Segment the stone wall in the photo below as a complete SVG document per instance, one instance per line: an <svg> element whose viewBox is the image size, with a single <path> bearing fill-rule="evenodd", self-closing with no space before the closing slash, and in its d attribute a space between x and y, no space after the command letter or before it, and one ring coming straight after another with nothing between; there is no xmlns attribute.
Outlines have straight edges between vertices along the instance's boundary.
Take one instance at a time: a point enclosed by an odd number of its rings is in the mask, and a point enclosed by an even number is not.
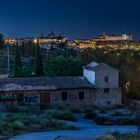
<svg viewBox="0 0 140 140"><path fill-rule="evenodd" d="M110 88L109 91L110 92L104 93L104 88L102 89L98 89L96 93L97 97L97 106L112 106L121 105L121 88Z"/></svg>
<svg viewBox="0 0 140 140"><path fill-rule="evenodd" d="M100 89L93 89L77 90L67 90L55 91L51 93L51 103L54 104L70 104L84 106L88 105L89 106L112 106L121 105L121 88L111 88L109 89L109 93L104 93L104 88ZM61 93L63 92L67 92L68 96L68 99L66 100L65 101L61 100ZM80 101L78 96L80 91L82 91L85 93L85 99Z"/></svg>
<svg viewBox="0 0 140 140"><path fill-rule="evenodd" d="M28 105L35 106L51 104L68 104L84 106L111 106L120 105L121 103L121 89L119 88L111 88L109 89L109 93L104 93L104 88L101 88L97 89L72 89L61 90L51 91L29 91L11 92L5 92L1 94L11 94L11 93L16 95L17 99L12 101L12 105L13 104L20 104L23 100L23 104ZM62 100L62 92L66 92L67 94L67 100ZM84 99L79 99L79 92L84 92ZM10 102L11 104L11 101L7 100L9 101L1 101L0 103L3 104L7 104L7 102Z"/></svg>
<svg viewBox="0 0 140 140"><path fill-rule="evenodd" d="M82 89L84 90L80 89L82 90L63 90L51 92L51 103L54 104L67 104L78 105L83 106L90 105L88 106L92 105L95 105L96 103L96 90L94 89ZM61 97L61 93L63 92L67 92L67 96L68 96L67 100L62 100ZM79 100L79 92L84 92L84 100Z"/></svg>
<svg viewBox="0 0 140 140"><path fill-rule="evenodd" d="M119 71L115 69L110 67L111 66L106 65L102 65L94 72L96 73L95 76L95 85L100 88L115 88L119 87ZM105 80L105 76L108 76L109 77L109 81L107 83Z"/></svg>

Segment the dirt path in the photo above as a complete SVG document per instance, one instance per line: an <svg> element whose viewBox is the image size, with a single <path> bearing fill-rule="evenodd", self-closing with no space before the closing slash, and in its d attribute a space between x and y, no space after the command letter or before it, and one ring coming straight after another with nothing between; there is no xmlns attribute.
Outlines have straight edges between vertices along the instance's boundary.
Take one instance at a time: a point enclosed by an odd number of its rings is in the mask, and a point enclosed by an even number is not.
<svg viewBox="0 0 140 140"><path fill-rule="evenodd" d="M100 136L105 135L103 134L110 133L116 131L123 133L133 132L137 132L137 126L101 126L96 124L95 122L83 119L82 117L78 116L78 122L67 122L68 125L74 125L79 127L83 130L63 130L47 132L41 132L31 133L20 135L10 139L11 140L60 140L60 137L67 137L72 138L73 136L73 139L77 137L77 140L82 140L80 138L84 139L85 136L86 137L88 138L85 138L87 140L92 138L92 140L94 136L95 138L95 139Z"/></svg>

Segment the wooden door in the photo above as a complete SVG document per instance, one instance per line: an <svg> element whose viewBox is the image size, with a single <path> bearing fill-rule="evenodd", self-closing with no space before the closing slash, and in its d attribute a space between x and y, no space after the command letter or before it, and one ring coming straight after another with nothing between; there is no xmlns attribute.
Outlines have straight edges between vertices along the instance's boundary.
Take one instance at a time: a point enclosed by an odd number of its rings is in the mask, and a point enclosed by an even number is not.
<svg viewBox="0 0 140 140"><path fill-rule="evenodd" d="M40 93L40 104L44 105L43 104L45 105L50 104L50 92L42 92L44 93Z"/></svg>

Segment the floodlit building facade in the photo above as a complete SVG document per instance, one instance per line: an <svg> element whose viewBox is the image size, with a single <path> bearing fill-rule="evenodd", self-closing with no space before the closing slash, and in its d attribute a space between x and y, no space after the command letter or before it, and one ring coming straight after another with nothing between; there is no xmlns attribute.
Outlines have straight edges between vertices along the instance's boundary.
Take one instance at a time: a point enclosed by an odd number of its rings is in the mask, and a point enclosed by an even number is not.
<svg viewBox="0 0 140 140"><path fill-rule="evenodd" d="M134 40L132 39L132 35L130 34L131 35L123 34L119 36L115 35L108 35L104 33L99 37L91 40L95 42L104 41L130 41Z"/></svg>

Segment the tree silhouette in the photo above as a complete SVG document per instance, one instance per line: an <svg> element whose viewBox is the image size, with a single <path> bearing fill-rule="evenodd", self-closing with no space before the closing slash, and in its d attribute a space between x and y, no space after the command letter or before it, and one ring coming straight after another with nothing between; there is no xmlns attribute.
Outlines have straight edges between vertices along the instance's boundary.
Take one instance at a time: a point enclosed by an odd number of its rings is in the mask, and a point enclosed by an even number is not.
<svg viewBox="0 0 140 140"><path fill-rule="evenodd" d="M0 32L0 46L3 46L4 44L3 36Z"/></svg>
<svg viewBox="0 0 140 140"><path fill-rule="evenodd" d="M39 43L37 40L36 51L36 60L35 65L36 63L35 68L35 75L38 76L43 76L44 74L44 70L43 61L41 53L41 49L40 48Z"/></svg>
<svg viewBox="0 0 140 140"><path fill-rule="evenodd" d="M22 64L21 60L20 51L18 44L18 43L17 41L16 47L15 58L14 71L14 77L21 77L22 75Z"/></svg>

